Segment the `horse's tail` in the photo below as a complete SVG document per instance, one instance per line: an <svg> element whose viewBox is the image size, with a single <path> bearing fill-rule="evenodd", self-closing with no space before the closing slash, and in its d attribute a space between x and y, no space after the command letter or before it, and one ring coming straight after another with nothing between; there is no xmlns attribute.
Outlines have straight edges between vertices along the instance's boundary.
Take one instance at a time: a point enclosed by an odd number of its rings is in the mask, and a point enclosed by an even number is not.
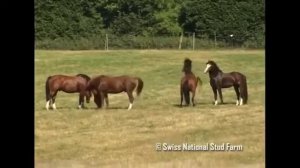
<svg viewBox="0 0 300 168"><path fill-rule="evenodd" d="M243 103L246 104L247 104L248 97L247 84L247 80L245 76L244 75L240 85L241 98L243 98Z"/></svg>
<svg viewBox="0 0 300 168"><path fill-rule="evenodd" d="M196 88L198 84L199 86L199 87L198 89L197 87L198 93L201 89L200 88L201 88L203 83L200 77L198 75L197 77Z"/></svg>
<svg viewBox="0 0 300 168"><path fill-rule="evenodd" d="M201 87L203 83L200 77L198 75L197 77L197 84L199 84L200 88ZM199 82L200 83L198 83L198 82Z"/></svg>
<svg viewBox="0 0 300 168"><path fill-rule="evenodd" d="M49 81L51 78L51 76L49 76L46 81L45 86L46 97L46 101L49 101L50 99L50 92Z"/></svg>
<svg viewBox="0 0 300 168"><path fill-rule="evenodd" d="M144 84L142 80L140 80L142 79L138 77L136 78L137 80L137 90L136 91L138 97L142 91Z"/></svg>
<svg viewBox="0 0 300 168"><path fill-rule="evenodd" d="M182 86L182 89L185 101L188 106L190 103L190 96L188 84L188 80L185 80Z"/></svg>

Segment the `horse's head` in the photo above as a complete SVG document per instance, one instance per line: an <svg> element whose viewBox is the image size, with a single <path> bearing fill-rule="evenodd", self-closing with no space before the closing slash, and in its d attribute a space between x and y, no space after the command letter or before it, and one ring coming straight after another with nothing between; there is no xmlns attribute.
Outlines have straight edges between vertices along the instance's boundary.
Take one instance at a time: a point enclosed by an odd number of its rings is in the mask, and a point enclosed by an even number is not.
<svg viewBox="0 0 300 168"><path fill-rule="evenodd" d="M192 61L190 59L186 58L184 61L184 65L182 71L182 72L189 73L191 72L192 66Z"/></svg>
<svg viewBox="0 0 300 168"><path fill-rule="evenodd" d="M210 72L212 69L217 68L217 66L215 62L211 60L209 60L206 64L206 69L205 67L204 73Z"/></svg>

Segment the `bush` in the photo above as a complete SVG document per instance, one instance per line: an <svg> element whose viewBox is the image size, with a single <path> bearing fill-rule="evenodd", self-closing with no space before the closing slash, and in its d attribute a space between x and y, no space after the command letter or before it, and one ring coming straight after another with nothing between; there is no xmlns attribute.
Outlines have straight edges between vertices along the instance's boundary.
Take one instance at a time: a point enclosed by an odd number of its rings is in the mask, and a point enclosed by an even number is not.
<svg viewBox="0 0 300 168"><path fill-rule="evenodd" d="M172 36L165 37L163 36L159 37L131 36L130 35L124 36L108 35L108 48L111 49L178 49L180 37ZM86 38L81 37L67 38L59 38L52 40L48 39L35 41L35 49L47 49L70 50L81 50L100 49L105 49L105 35L101 36L97 36ZM203 39L195 38L195 49L223 48L233 47L232 45L221 40L216 43L208 38ZM255 40L249 40L240 46L236 46L234 47L255 48L264 48L264 39L257 39ZM181 46L182 49L192 49L193 45L192 36L183 38Z"/></svg>

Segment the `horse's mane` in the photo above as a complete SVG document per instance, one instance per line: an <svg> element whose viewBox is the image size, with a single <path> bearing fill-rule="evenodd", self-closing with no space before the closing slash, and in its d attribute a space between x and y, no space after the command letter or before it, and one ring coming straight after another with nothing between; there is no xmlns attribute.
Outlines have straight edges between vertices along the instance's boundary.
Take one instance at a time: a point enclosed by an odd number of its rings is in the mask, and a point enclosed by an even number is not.
<svg viewBox="0 0 300 168"><path fill-rule="evenodd" d="M187 73L191 73L192 65L192 61L190 59L186 58L184 61L184 65L182 71L183 72Z"/></svg>
<svg viewBox="0 0 300 168"><path fill-rule="evenodd" d="M90 77L84 74L77 74L76 76L82 77L83 78L87 80L88 82L91 78Z"/></svg>
<svg viewBox="0 0 300 168"><path fill-rule="evenodd" d="M217 66L219 65L215 64L217 63L211 60L210 60L206 63L209 64L213 67L214 67L214 71L224 72Z"/></svg>

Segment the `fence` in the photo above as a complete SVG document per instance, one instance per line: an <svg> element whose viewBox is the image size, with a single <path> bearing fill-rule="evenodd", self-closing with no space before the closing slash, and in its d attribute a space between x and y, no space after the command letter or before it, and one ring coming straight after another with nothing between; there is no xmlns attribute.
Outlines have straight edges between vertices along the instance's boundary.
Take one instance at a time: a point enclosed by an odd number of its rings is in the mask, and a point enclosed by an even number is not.
<svg viewBox="0 0 300 168"><path fill-rule="evenodd" d="M121 49L185 49L194 50L216 48L264 48L264 37L260 39L256 37L250 38L246 41L242 43L235 41L235 35L229 35L225 38L220 38L216 32L212 35L209 36L205 34L197 34L193 32L186 32L181 34L178 36L137 36L129 35L119 36L112 34L107 34L86 38L61 38L53 40L36 40L35 44L36 49L71 49L75 50L94 49L102 49L106 50Z"/></svg>

